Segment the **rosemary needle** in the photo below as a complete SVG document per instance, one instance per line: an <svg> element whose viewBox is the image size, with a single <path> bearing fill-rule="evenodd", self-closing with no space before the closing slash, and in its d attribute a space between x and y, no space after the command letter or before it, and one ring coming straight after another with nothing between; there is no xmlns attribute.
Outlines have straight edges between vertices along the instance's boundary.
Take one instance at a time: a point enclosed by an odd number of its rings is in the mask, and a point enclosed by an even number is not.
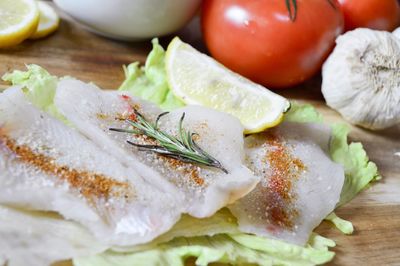
<svg viewBox="0 0 400 266"><path fill-rule="evenodd" d="M133 110L135 119L124 119L130 125L132 129L125 129L111 128L108 130L119 132L146 136L156 141L158 144L147 145L145 144L140 144L129 141L127 142L143 151L151 151L161 155L179 160L186 163L192 163L217 168L226 173L228 172L217 159L214 158L197 145L193 137L197 135L196 133L192 133L183 129L183 121L185 117L185 113L183 113L180 119L178 127L178 137L173 136L159 129L158 125L160 118L169 113L167 112L161 113L157 118L154 124L146 120L144 116L139 113L134 107Z"/></svg>

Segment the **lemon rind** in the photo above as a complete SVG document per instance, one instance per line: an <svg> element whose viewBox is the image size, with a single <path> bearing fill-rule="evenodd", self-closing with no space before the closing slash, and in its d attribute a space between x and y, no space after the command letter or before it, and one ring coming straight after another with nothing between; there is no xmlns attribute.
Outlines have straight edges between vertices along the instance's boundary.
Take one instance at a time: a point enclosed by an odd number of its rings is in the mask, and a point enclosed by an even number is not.
<svg viewBox="0 0 400 266"><path fill-rule="evenodd" d="M50 24L51 25L45 28L41 29L40 28L40 19L37 31L32 34L29 38L34 40L39 39L46 37L54 32L58 29L60 23L60 19L57 13L54 9L53 7L42 1L39 2L39 10L40 14L45 13L43 12L42 11L43 6L42 8L40 5L46 5L46 7L43 7L49 9L47 11L52 13L52 17L55 18L54 23Z"/></svg>
<svg viewBox="0 0 400 266"><path fill-rule="evenodd" d="M30 7L32 12L29 13L29 16L27 16L18 24L11 27L6 30L0 31L0 48L6 48L17 45L21 43L26 39L30 37L36 30L38 26L39 22L40 14L37 5L36 1L28 1L24 0Z"/></svg>

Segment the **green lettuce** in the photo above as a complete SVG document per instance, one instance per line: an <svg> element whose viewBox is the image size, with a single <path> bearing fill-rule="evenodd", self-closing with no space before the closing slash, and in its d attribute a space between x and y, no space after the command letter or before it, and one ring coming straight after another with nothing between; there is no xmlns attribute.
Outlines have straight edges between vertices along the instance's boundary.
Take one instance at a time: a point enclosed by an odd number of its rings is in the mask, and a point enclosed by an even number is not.
<svg viewBox="0 0 400 266"><path fill-rule="evenodd" d="M237 234L241 233L238 228L236 219L227 208L223 208L212 216L208 218L198 219L188 215L182 215L181 219L166 233L160 236L151 242L147 244L130 247L113 247L112 250L118 252L134 252L156 248L158 244L164 243L179 237L188 237L211 236L219 234Z"/></svg>
<svg viewBox="0 0 400 266"><path fill-rule="evenodd" d="M335 254L327 248L335 246L335 242L313 233L307 245L303 247L276 240L241 233L238 227L236 219L228 209L224 208L211 217L200 219L185 215L180 220L170 231L147 244L130 247L114 247L105 253L87 258L79 258L74 260L75 266L104 265L128 265L132 266L141 265L182 265L188 257L197 257L196 265L206 265L213 262L228 263L236 265L252 263L259 265L313 265L326 263L332 259Z"/></svg>
<svg viewBox="0 0 400 266"><path fill-rule="evenodd" d="M153 48L147 58L145 65L141 68L139 62L135 62L127 66L124 66L125 80L118 90L127 91L136 96L157 104L163 110L167 111L184 106L182 102L174 96L168 86L164 64L165 60L165 51L158 42L158 39L152 39Z"/></svg>
<svg viewBox="0 0 400 266"><path fill-rule="evenodd" d="M339 230L345 234L351 234L354 232L354 228L352 223L339 217L333 212L332 213L328 215L325 219L326 220L332 222Z"/></svg>
<svg viewBox="0 0 400 266"><path fill-rule="evenodd" d="M219 234L211 237L207 236L193 237L182 237L176 238L168 242L160 244L153 248L144 251L127 253L121 253L112 251L108 251L99 255L85 258L78 258L74 259L74 265L79 266L108 266L112 265L125 266L142 266L160 265L183 266L188 258L196 257L195 265L205 266L213 262L226 263L237 265L259 265L263 266L278 265L316 265L325 263L331 260L335 254L327 249L336 245L333 241L314 234L311 237L307 247L302 247L293 245L280 241L243 234Z"/></svg>
<svg viewBox="0 0 400 266"><path fill-rule="evenodd" d="M10 73L7 73L3 75L2 79L7 82L13 85L19 85L23 87L23 90L27 98L37 107L45 111L64 122L67 120L59 113L54 104L54 99L56 91L57 85L59 79L55 76L51 75L43 68L34 64L26 65L28 71L22 71L16 70Z"/></svg>
<svg viewBox="0 0 400 266"><path fill-rule="evenodd" d="M290 110L285 114L285 118L284 120L289 122L308 123L321 123L323 122L323 118L321 114L310 104L299 104L296 102L292 102L291 105Z"/></svg>
<svg viewBox="0 0 400 266"><path fill-rule="evenodd" d="M348 143L347 137L350 130L349 127L343 124L335 124L331 127L333 131L332 135L333 137L330 144L330 151L332 159L336 162L344 166L345 174L345 181L338 206L340 206L352 200L358 193L369 185L373 181L382 179L378 171L376 164L370 161L361 143Z"/></svg>

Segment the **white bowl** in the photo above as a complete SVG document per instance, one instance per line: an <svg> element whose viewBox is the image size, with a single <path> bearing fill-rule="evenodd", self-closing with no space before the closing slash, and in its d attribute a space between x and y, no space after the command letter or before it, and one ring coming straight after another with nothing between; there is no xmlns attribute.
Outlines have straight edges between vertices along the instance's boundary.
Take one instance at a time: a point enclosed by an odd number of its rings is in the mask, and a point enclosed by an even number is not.
<svg viewBox="0 0 400 266"><path fill-rule="evenodd" d="M155 37L169 34L182 28L195 14L200 4L201 0L54 0L57 6L90 30L105 36L117 39L128 40L137 40Z"/></svg>

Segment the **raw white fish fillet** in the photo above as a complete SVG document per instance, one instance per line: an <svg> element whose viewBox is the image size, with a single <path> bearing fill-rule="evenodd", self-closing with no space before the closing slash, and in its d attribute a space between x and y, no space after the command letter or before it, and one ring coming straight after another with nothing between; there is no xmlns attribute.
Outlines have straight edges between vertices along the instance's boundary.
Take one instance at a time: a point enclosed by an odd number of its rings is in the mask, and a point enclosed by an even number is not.
<svg viewBox="0 0 400 266"><path fill-rule="evenodd" d="M329 128L325 126L316 124L292 123L285 122L278 127L267 132L249 136L245 139L246 159L248 165L256 174L261 177L261 181L253 191L229 207L232 212L238 219L239 227L241 231L282 240L295 244L304 245L307 241L312 231L327 215L333 211L339 200L344 180L344 171L342 166L333 162L328 154L330 134Z"/></svg>
<svg viewBox="0 0 400 266"><path fill-rule="evenodd" d="M175 200L175 196L147 184L133 168L125 166L116 159L103 151L77 131L39 110L27 101L20 88L14 87L6 90L0 97L0 204L27 209L57 212L67 219L76 221L88 228L102 243L129 245L148 242L171 228L180 217L181 211Z"/></svg>
<svg viewBox="0 0 400 266"><path fill-rule="evenodd" d="M8 266L45 266L50 265L55 262L83 256L94 255L104 251L109 247L98 242L89 231L75 222L65 220L53 213L37 212L34 211L20 210L0 205L0 258L4 258L0 263L3 266L7 258Z"/></svg>
<svg viewBox="0 0 400 266"><path fill-rule="evenodd" d="M253 189L259 180L244 164L243 139L243 127L237 119L229 115L198 106L189 106L172 112L162 117L160 121L160 128L177 136L177 131L181 115L185 113L183 128L199 134L196 140L201 148L218 160L229 173L225 173L219 169L186 163L150 152L140 151L135 147L126 143L127 139L135 143L148 144L154 144L149 140L137 135L115 132L110 132L109 128L127 128L127 123L122 119L132 115L132 108L138 110L147 120L154 122L162 111L154 105L131 96L124 92L106 92L91 84L87 84L77 80L65 79L59 82L55 99L56 107L78 130L125 164L134 166L142 176L154 185L164 187L166 182L175 189L177 195L182 195L182 205L186 212L193 216L201 218L210 216L221 208L243 196Z"/></svg>

